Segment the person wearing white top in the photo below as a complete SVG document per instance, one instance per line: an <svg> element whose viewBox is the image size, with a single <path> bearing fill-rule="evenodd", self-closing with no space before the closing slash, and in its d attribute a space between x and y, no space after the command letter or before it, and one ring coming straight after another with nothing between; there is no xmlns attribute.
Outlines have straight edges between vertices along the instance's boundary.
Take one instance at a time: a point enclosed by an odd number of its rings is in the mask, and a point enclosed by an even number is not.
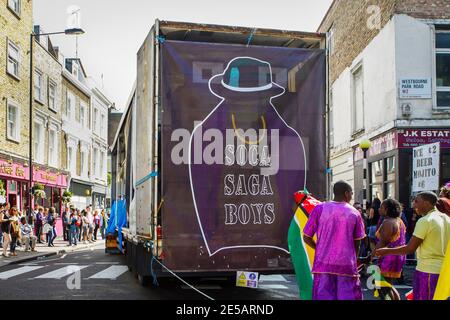
<svg viewBox="0 0 450 320"><path fill-rule="evenodd" d="M22 235L22 244L25 244L25 251L29 251L30 249L30 243L31 245L31 251L36 251L35 249L37 238L33 233L32 231L32 227L26 222L26 218L22 216L20 227Z"/></svg>

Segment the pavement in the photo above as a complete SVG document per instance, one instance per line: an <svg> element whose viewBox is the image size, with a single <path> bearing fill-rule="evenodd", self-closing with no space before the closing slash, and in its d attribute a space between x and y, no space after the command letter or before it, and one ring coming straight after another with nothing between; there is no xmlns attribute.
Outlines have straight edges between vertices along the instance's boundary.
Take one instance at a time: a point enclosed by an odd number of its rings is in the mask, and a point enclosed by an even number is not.
<svg viewBox="0 0 450 320"><path fill-rule="evenodd" d="M17 256L13 256L5 257L0 254L0 268L12 264L17 264L40 259L56 255L60 255L63 254L91 248L105 248L105 241L99 238L96 242L84 244L83 242L78 242L77 246L68 246L68 242L64 241L62 237L57 237L54 241L54 247L48 247L46 243L41 244L37 243L35 252L29 251L25 252L25 246L15 248L16 250Z"/></svg>

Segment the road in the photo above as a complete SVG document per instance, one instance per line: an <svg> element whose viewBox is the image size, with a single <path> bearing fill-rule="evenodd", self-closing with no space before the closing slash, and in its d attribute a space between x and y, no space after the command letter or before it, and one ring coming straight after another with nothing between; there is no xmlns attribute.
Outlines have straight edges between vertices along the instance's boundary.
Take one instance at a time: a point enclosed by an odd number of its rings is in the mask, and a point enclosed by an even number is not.
<svg viewBox="0 0 450 320"><path fill-rule="evenodd" d="M159 300L163 299L194 300L207 299L175 278L164 281L158 288L144 287L139 284L134 274L128 270L123 256L105 254L103 249L81 251L15 265L11 265L0 268L0 294L3 299L28 299L32 300L53 299L71 300L76 299L91 300L95 299L130 300ZM210 297L217 300L233 299L242 300L294 300L298 298L298 290L294 275L274 275L270 276L261 276L259 289L238 288L223 279L195 279L189 278L185 280ZM407 286L400 286L399 292L403 295L410 290L412 267L408 265L405 278ZM373 300L373 291L364 288L364 299ZM366 281L362 279L364 287Z"/></svg>

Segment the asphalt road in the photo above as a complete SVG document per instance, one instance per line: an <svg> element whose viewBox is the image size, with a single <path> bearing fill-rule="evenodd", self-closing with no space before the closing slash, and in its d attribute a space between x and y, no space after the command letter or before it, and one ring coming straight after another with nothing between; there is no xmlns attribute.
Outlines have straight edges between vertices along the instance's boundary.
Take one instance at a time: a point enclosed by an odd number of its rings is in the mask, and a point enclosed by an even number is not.
<svg viewBox="0 0 450 320"><path fill-rule="evenodd" d="M0 296L4 299L18 300L25 299L37 300L54 299L71 300L75 299L92 300L98 299L127 300L169 299L186 300L198 300L206 298L174 278L165 280L158 288L142 287L133 273L129 272L123 256L105 254L103 249L89 250L76 252L21 264L11 265L0 268ZM239 288L223 279L217 278L213 279L189 278L185 280L210 297L217 300L233 299L242 300L295 300L299 297L294 275L274 275L261 277L258 289ZM399 287L399 291L404 299L404 294L410 290L413 266L407 266L405 274L405 285ZM372 291L364 288L364 298L370 300L374 299ZM366 282L364 277L361 281L364 287Z"/></svg>

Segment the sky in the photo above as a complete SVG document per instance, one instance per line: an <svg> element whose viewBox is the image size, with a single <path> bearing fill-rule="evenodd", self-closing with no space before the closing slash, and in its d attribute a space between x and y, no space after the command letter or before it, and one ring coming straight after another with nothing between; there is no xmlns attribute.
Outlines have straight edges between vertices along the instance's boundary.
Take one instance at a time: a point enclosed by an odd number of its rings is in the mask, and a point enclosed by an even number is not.
<svg viewBox="0 0 450 320"><path fill-rule="evenodd" d="M125 107L136 76L136 55L138 50L156 19L163 20L262 28L268 28L299 31L316 31L332 0L208 0L166 0L162 1L148 0L33 0L34 24L40 24L44 32L64 31L68 20L67 8L74 4L81 8L81 26L86 33L78 37L78 56L81 60L88 76L92 77L103 89L106 94L120 111ZM58 47L66 58L76 56L76 36L56 35L51 38L53 44Z"/></svg>

